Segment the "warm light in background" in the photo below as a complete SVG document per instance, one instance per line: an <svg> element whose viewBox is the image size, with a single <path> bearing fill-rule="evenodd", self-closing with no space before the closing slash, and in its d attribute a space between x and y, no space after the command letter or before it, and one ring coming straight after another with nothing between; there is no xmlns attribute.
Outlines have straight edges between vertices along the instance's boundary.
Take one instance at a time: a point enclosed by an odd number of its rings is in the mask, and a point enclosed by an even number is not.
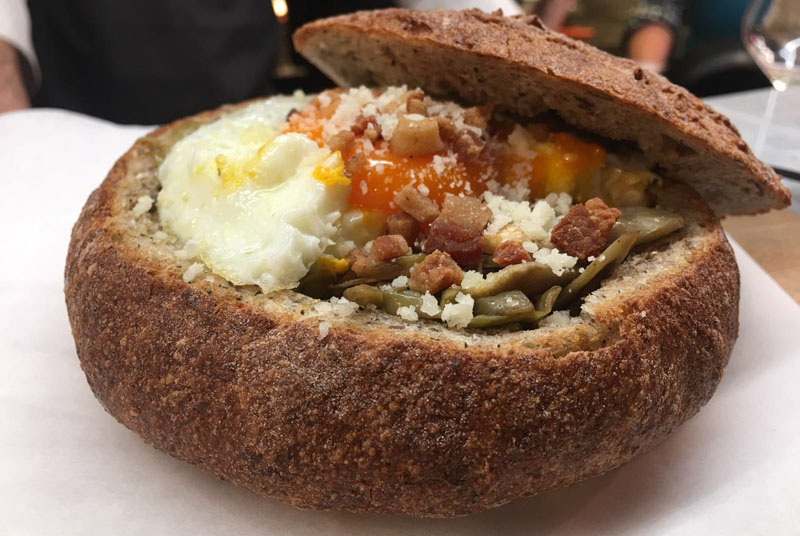
<svg viewBox="0 0 800 536"><path fill-rule="evenodd" d="M288 6L286 0L271 0L273 10L279 22L285 22L288 18Z"/></svg>

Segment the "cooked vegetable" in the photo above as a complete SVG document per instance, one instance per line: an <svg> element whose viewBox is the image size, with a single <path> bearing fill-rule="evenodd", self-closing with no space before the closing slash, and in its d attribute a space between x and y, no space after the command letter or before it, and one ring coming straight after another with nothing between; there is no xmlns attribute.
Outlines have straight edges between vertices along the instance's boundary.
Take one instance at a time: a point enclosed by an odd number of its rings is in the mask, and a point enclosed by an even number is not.
<svg viewBox="0 0 800 536"><path fill-rule="evenodd" d="M384 301L384 292L375 286L364 284L360 284L353 287L345 289L343 294L345 298L362 306L374 305L379 307L383 307Z"/></svg>
<svg viewBox="0 0 800 536"><path fill-rule="evenodd" d="M475 328L497 327L512 323L521 323L534 324L551 313L559 295L562 290L560 286L553 286L541 295L537 301L537 307L526 311L521 311L516 313L493 315L475 315L468 325L468 327Z"/></svg>
<svg viewBox="0 0 800 536"><path fill-rule="evenodd" d="M504 292L493 296L480 298L476 299L473 311L475 315L508 315L522 313L527 313L535 310L533 303L528 298L525 294L518 290Z"/></svg>
<svg viewBox="0 0 800 536"><path fill-rule="evenodd" d="M535 261L508 266L498 271L487 274L485 279L472 286L463 288L465 292L477 298L496 295L502 292L513 290L518 290L529 296L536 295L555 285L564 285L579 276L577 270L567 269L559 276L554 273L551 268Z"/></svg>
<svg viewBox="0 0 800 536"><path fill-rule="evenodd" d="M639 234L634 245L651 242L668 235L684 226L685 222L681 216L667 210L645 207L624 207L619 210L623 213L613 227L608 239L612 241L627 233L638 232Z"/></svg>
<svg viewBox="0 0 800 536"><path fill-rule="evenodd" d="M385 311L396 316L398 308L410 306L414 307L419 317L427 319L435 319L441 316L438 314L432 316L424 313L420 310L423 304L423 295L412 290L383 290L383 307Z"/></svg>
<svg viewBox="0 0 800 536"><path fill-rule="evenodd" d="M638 233L633 231L618 238L601 253L595 260L590 263L580 275L569 283L559 297L555 305L555 309L562 309L571 303L573 299L579 295L595 278L599 277L602 272L610 272L620 264L625 258L635 243Z"/></svg>

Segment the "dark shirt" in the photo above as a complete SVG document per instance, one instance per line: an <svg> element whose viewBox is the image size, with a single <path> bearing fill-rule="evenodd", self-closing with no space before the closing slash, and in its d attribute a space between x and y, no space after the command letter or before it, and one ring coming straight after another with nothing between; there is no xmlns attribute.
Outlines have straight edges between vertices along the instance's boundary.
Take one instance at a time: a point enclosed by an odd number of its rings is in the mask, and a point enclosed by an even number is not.
<svg viewBox="0 0 800 536"><path fill-rule="evenodd" d="M228 102L235 102L272 93L275 86L272 75L278 41L282 37L269 0L29 0L34 45L42 71L42 84L32 100L35 106L58 107L85 113L117 122L147 124L162 123ZM308 0L289 0L291 22L297 23L332 14L370 7L388 7L393 3L387 0L322 3Z"/></svg>

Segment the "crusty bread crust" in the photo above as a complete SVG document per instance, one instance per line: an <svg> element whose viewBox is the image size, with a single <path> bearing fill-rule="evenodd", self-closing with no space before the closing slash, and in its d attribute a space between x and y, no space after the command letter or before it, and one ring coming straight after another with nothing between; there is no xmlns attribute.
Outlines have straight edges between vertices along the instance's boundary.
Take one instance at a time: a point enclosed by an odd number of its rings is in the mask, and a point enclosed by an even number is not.
<svg viewBox="0 0 800 536"><path fill-rule="evenodd" d="M727 117L723 116L684 89L626 59L619 58L545 28L536 17L505 17L476 10L419 12L399 9L357 13L316 21L301 28L293 35L296 49L340 85L400 85L421 86L427 93L473 103L489 102L519 115L530 116L552 109L566 121L582 129L613 139L635 142L670 177L684 181L701 194L718 214L756 213L788 206L790 195L773 170L757 159Z"/></svg>
<svg viewBox="0 0 800 536"><path fill-rule="evenodd" d="M345 319L315 316L312 299L289 291L264 296L248 288L237 288L207 273L189 285L180 278L188 263L175 256L177 246L159 239L157 209L136 218L131 211L140 195L157 195L159 159L178 138L225 110L213 111L163 127L137 142L113 167L103 184L91 195L73 230L65 273L66 301L80 363L97 398L115 418L155 447L256 492L301 507L430 516L463 515L601 474L655 445L708 401L721 377L737 333L739 279L733 253L714 215L698 197L680 186L664 189L659 202L684 214L689 228L654 250L637 253L594 294L572 326L516 332L458 333L431 322L407 323L379 312L362 312ZM321 339L321 321L332 323L329 333Z"/></svg>

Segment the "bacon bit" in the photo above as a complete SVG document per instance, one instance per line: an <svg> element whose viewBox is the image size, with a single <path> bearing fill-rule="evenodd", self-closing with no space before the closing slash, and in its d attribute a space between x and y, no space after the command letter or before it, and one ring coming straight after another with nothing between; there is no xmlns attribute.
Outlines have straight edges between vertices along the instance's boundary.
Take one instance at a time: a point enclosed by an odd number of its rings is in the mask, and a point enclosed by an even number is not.
<svg viewBox="0 0 800 536"><path fill-rule="evenodd" d="M352 177L360 173L363 168L367 163L366 157L361 152L357 152L346 160L344 165L345 173L348 177Z"/></svg>
<svg viewBox="0 0 800 536"><path fill-rule="evenodd" d="M389 234L398 235L403 236L408 244L413 244L419 235L420 231L420 226L419 222L406 212L401 211L388 217L386 221L387 227Z"/></svg>
<svg viewBox="0 0 800 536"><path fill-rule="evenodd" d="M348 256L348 260L350 263L351 270L360 276L367 271L381 263L376 258L372 257L362 248L357 248L352 250Z"/></svg>
<svg viewBox="0 0 800 536"><path fill-rule="evenodd" d="M354 121L353 125L351 127L351 131L355 134L359 135L364 134L366 130L370 125L370 118L365 117L363 114L360 114Z"/></svg>
<svg viewBox="0 0 800 536"><path fill-rule="evenodd" d="M434 294L451 286L460 284L463 279L463 273L461 269L449 254L437 250L428 255L425 259L412 270L409 279L409 288L423 294L427 292Z"/></svg>
<svg viewBox="0 0 800 536"><path fill-rule="evenodd" d="M373 269L384 262L406 254L410 253L411 249L404 238L399 235L384 235L375 239L368 254L364 248L357 248L350 252L348 256L351 270L359 276Z"/></svg>
<svg viewBox="0 0 800 536"><path fill-rule="evenodd" d="M610 208L599 198L592 198L585 202L585 205L591 218L597 226L601 233L607 236L613 226L621 215L621 212L615 208Z"/></svg>
<svg viewBox="0 0 800 536"><path fill-rule="evenodd" d="M603 251L611 228L621 214L617 209L609 208L600 200L595 198L590 200L584 205L574 205L569 211L556 225L551 232L551 242L561 251L585 261L591 256L597 256Z"/></svg>
<svg viewBox="0 0 800 536"><path fill-rule="evenodd" d="M333 152L339 151L345 159L349 158L355 150L355 134L350 130L342 130L327 139L327 144Z"/></svg>
<svg viewBox="0 0 800 536"><path fill-rule="evenodd" d="M419 120L412 120L405 116L401 116L391 137L390 146L393 153L400 156L418 156L427 155L442 151L445 147L439 135L437 120L430 118L426 118Z"/></svg>
<svg viewBox="0 0 800 536"><path fill-rule="evenodd" d="M481 262L484 243L483 231L491 216L491 210L478 199L473 197L460 197L447 194L440 216L430 225L429 234L423 245L423 251L429 253L438 250L446 252L459 264L463 266L475 266Z"/></svg>
<svg viewBox="0 0 800 536"><path fill-rule="evenodd" d="M412 114L416 114L424 116L427 116L427 108L423 102L422 98L412 97L406 102L407 113Z"/></svg>
<svg viewBox="0 0 800 536"><path fill-rule="evenodd" d="M436 203L421 193L411 185L407 185L395 194L393 198L394 203L401 209L409 214L415 219L421 223L429 223L439 216L439 210Z"/></svg>
<svg viewBox="0 0 800 536"><path fill-rule="evenodd" d="M451 143L452 150L458 155L460 159L467 160L473 160L479 157L485 148L485 142L475 133L468 130L464 130L458 134L458 135Z"/></svg>
<svg viewBox="0 0 800 536"><path fill-rule="evenodd" d="M369 256L381 261L390 260L403 255L410 253L411 249L403 236L396 234L390 234L377 237L373 241Z"/></svg>
<svg viewBox="0 0 800 536"><path fill-rule="evenodd" d="M531 255L522 246L522 242L513 240L503 242L495 249L492 260L499 265L503 267L524 262L527 262L531 260Z"/></svg>
<svg viewBox="0 0 800 536"><path fill-rule="evenodd" d="M437 221L446 221L458 224L466 229L469 234L482 234L486 225L492 217L492 212L479 198L468 196L459 196L448 194L445 198L440 216Z"/></svg>
<svg viewBox="0 0 800 536"><path fill-rule="evenodd" d="M478 107L472 107L467 109L463 113L463 119L465 124L473 126L482 129L486 128L487 124L486 118L483 115Z"/></svg>
<svg viewBox="0 0 800 536"><path fill-rule="evenodd" d="M436 119L439 130L440 137L444 142L449 143L456 137L457 131L454 124L452 120L446 117L441 116L437 116L433 119Z"/></svg>
<svg viewBox="0 0 800 536"><path fill-rule="evenodd" d="M374 125L370 123L368 127L364 131L364 137L372 142L377 141L380 137L380 133Z"/></svg>

